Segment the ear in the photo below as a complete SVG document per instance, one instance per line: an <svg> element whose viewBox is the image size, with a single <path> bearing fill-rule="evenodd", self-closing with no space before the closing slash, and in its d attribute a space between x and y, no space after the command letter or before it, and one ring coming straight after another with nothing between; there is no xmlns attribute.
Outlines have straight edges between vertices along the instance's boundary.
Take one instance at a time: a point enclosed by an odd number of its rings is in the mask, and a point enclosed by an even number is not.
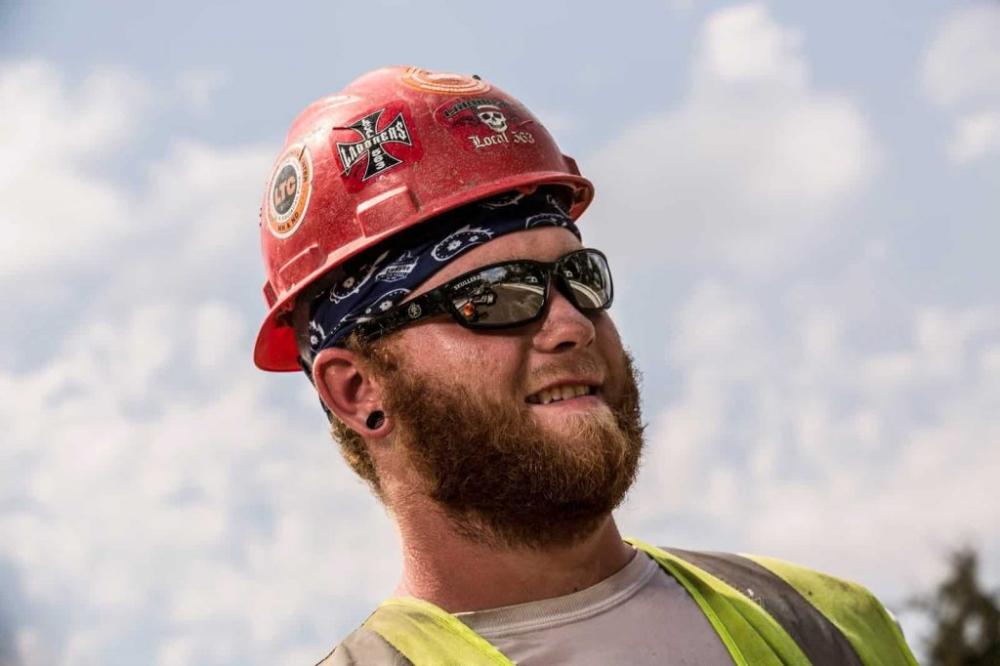
<svg viewBox="0 0 1000 666"><path fill-rule="evenodd" d="M376 380L354 352L341 348L329 348L321 350L314 361L312 371L313 381L321 399L328 409L349 427L367 438L383 438L392 431L392 418L385 418L377 428L370 428L366 422L370 414L377 410L384 410L381 388Z"/></svg>

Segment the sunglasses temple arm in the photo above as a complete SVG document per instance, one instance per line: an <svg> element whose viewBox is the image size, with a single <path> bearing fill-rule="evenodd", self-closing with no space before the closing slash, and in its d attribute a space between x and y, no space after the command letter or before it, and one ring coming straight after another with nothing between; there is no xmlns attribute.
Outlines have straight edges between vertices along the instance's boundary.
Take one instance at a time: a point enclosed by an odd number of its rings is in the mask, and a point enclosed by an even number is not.
<svg viewBox="0 0 1000 666"><path fill-rule="evenodd" d="M407 325L418 321L447 311L444 305L442 295L437 289L422 295L408 302L402 303L396 306L389 312L362 323L358 327L361 337L367 340L379 338Z"/></svg>

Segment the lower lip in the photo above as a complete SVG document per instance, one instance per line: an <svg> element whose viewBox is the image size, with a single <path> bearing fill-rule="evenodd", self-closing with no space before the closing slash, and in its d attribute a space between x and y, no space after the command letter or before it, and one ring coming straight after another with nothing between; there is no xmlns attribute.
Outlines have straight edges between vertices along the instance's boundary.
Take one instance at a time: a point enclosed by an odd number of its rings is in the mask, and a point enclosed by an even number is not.
<svg viewBox="0 0 1000 666"><path fill-rule="evenodd" d="M529 403L531 407L539 409L587 410L603 405L604 401L596 395L585 395L551 402L546 404L534 403Z"/></svg>

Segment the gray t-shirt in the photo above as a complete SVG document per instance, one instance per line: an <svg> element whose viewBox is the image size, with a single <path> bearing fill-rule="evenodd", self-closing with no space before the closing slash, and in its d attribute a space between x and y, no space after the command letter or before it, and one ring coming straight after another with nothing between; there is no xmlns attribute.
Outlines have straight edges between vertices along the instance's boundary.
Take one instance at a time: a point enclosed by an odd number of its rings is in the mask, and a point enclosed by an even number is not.
<svg viewBox="0 0 1000 666"><path fill-rule="evenodd" d="M567 664L578 666L629 664L633 666L729 665L734 664L727 650L696 603L679 583L646 554L638 552L623 569L593 586L565 596L495 609L457 614L460 619L520 666Z"/></svg>
<svg viewBox="0 0 1000 666"><path fill-rule="evenodd" d="M644 553L638 552L623 569L589 588L564 596L494 609L456 614L458 618L520 666L567 664L586 666L617 664L671 666L694 665L709 666L734 664L728 652L696 603L679 583ZM360 664L408 664L381 637L362 627L320 665L333 666Z"/></svg>

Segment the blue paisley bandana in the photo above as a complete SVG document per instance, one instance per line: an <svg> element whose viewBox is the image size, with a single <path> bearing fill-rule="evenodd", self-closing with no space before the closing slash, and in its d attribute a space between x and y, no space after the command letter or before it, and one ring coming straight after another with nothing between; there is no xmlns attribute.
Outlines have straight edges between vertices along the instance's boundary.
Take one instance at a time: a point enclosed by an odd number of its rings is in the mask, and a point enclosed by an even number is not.
<svg viewBox="0 0 1000 666"><path fill-rule="evenodd" d="M579 238L580 234L568 213L569 203L561 190L540 189L529 195L519 192L507 193L466 206L419 225L362 253L345 264L335 283L317 295L310 306L309 331L310 364L320 350L343 344L357 324L398 304L423 282L466 251L508 233L539 227L550 226L567 228Z"/></svg>

